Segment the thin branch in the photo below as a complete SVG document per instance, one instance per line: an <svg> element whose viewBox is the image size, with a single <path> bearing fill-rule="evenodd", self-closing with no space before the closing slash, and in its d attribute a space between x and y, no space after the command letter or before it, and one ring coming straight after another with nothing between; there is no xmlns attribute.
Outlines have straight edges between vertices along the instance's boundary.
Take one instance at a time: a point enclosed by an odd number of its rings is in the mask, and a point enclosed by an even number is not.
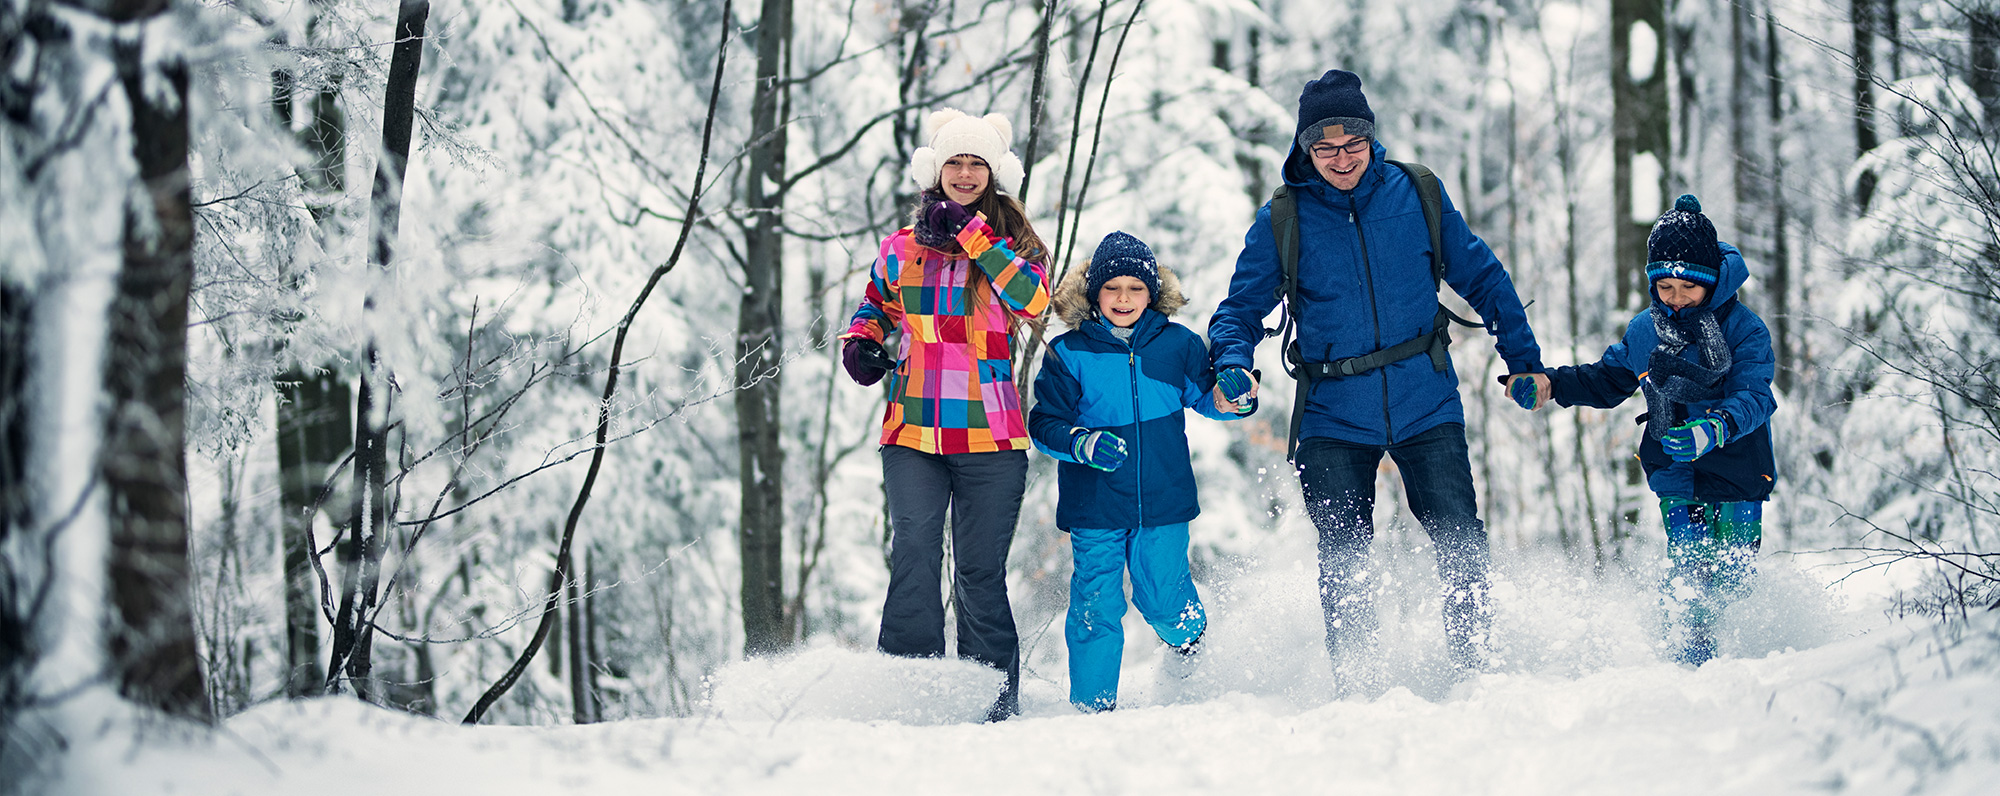
<svg viewBox="0 0 2000 796"><path fill-rule="evenodd" d="M517 681L545 640L559 611L559 600L567 575L567 567L576 529L602 465L604 447L609 435L609 411L615 396L623 350L632 322L661 279L676 267L692 231L702 195L702 179L709 164L709 155L733 21L733 0L724 0L721 16L721 38L703 128L702 141L684 222L672 251L664 262L655 269L618 326L603 394L598 409L596 440L589 469L568 515L557 556L556 570L544 606L542 618L531 641L507 672L482 695L465 717L463 724L476 724L490 707Z"/></svg>

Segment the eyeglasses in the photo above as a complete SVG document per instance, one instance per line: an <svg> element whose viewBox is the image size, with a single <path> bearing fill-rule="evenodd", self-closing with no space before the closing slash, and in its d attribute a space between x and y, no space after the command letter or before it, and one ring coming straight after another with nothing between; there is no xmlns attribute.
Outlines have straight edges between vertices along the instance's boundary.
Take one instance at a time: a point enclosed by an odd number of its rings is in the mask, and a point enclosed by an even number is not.
<svg viewBox="0 0 2000 796"><path fill-rule="evenodd" d="M1359 138L1344 145L1335 145L1324 143L1318 143L1312 146L1308 150L1313 157L1320 159L1330 159L1343 152L1350 155L1360 155L1369 150L1372 140L1367 138Z"/></svg>

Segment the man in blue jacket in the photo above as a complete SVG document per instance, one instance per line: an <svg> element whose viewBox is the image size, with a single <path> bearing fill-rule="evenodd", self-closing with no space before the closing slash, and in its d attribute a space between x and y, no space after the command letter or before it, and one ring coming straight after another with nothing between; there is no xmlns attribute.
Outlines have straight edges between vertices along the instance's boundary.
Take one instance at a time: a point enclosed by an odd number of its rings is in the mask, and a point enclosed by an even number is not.
<svg viewBox="0 0 2000 796"><path fill-rule="evenodd" d="M1301 379L1294 457L1309 514L1319 533L1320 588L1329 652L1341 672L1343 657L1369 647L1377 625L1366 575L1377 466L1386 452L1400 469L1411 509L1432 539L1445 589L1444 628L1454 664L1468 670L1486 663L1488 538L1476 507L1457 381L1440 337L1444 318L1436 293L1439 277L1481 314L1511 375L1542 372L1539 349L1506 269L1439 190L1442 273L1434 273L1432 233L1413 174L1388 163L1357 75L1334 69L1304 86L1296 133L1282 172L1296 211L1296 283L1288 287L1273 224L1273 203L1260 209L1240 254L1228 296L1211 319L1209 334L1219 402L1238 403L1257 394L1251 368L1254 348L1266 336L1261 321L1285 297L1298 339L1287 355Z"/></svg>

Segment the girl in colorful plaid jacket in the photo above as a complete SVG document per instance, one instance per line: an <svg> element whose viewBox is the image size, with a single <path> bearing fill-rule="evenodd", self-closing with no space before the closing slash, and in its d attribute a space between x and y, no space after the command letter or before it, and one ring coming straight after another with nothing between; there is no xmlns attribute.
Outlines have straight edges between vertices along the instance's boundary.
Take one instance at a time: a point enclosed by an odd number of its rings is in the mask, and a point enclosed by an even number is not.
<svg viewBox="0 0 2000 796"><path fill-rule="evenodd" d="M913 153L909 173L922 192L910 225L882 241L864 296L844 333L843 366L864 387L889 376L880 443L891 527L890 578L877 648L893 656L934 657L945 655L944 612L940 592L945 515L951 512L958 655L1006 672L1006 685L987 717L994 722L1018 714L1018 637L1006 589L1006 560L1024 491L1030 442L1012 372L1012 333L1022 320L1037 318L1049 304L1043 246L1016 197L1024 169L1010 147L1012 127L1001 114L978 117L947 108L927 117L924 132L929 144ZM883 344L896 334L894 356Z"/></svg>

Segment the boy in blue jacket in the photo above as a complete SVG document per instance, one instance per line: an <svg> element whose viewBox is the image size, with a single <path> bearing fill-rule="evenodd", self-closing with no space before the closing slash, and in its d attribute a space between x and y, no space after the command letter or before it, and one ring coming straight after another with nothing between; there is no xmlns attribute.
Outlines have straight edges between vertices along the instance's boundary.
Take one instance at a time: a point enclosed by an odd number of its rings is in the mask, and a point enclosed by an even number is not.
<svg viewBox="0 0 2000 796"><path fill-rule="evenodd" d="M1129 566L1133 587L1132 601L1163 641L1191 665L1207 623L1188 568L1189 522L1200 513L1182 413L1187 407L1223 421L1254 412L1254 398L1236 406L1213 401L1214 376L1202 338L1167 317L1185 303L1173 274L1160 266L1146 244L1124 232L1113 232L1100 243L1086 269L1073 269L1053 297L1057 315L1073 329L1050 342L1034 386L1036 402L1027 422L1036 447L1060 461L1057 525L1071 534L1074 563L1066 628L1072 704L1089 713L1115 708L1123 647L1124 575Z"/></svg>
<svg viewBox="0 0 2000 796"><path fill-rule="evenodd" d="M1608 348L1598 363L1555 369L1512 384L1512 397L1525 408L1538 409L1550 398L1563 406L1614 407L1639 390L1648 402L1639 454L1650 488L1660 497L1672 569L1665 589L1670 611L1684 628L1675 659L1697 667L1715 655L1713 627L1722 608L1745 592L1760 544L1762 507L1774 488L1774 457L1768 421L1776 406L1771 388L1775 359L1768 330L1759 317L1735 297L1747 278L1747 268L1737 248L1720 242L1694 196L1685 194L1658 220L1649 237L1647 272L1654 301L1650 309L1631 320L1622 339Z"/></svg>

